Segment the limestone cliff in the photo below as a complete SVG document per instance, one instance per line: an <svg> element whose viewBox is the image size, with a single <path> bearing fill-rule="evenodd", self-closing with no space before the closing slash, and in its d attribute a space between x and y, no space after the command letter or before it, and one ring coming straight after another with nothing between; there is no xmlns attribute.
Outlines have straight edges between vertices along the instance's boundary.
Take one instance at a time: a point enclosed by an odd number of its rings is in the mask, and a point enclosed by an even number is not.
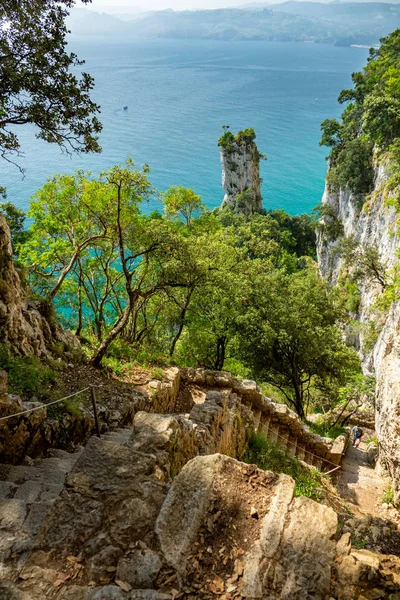
<svg viewBox="0 0 400 600"><path fill-rule="evenodd" d="M364 272L357 284L358 301L353 314L356 326L352 328L351 337L360 353L365 374L375 376L377 380L376 399L376 428L380 446L380 464L388 469L394 483L396 503L400 504L400 306L397 301L387 310L376 310L376 302L381 296L386 283L371 273ZM366 249L373 249L375 260L380 262L380 269L384 271L383 276L389 279L391 271L398 261L397 253L400 247L400 240L398 232L398 216L394 207L390 205L385 188L388 168L383 164L375 165L373 192L368 197L357 198L347 189L331 190L327 184L322 202L326 213L321 222L321 228L318 233L317 250L320 269L324 277L333 284L338 282L339 278L345 278L357 266L345 263L341 249L344 240L357 244L361 252L365 253ZM371 336L371 321L374 329Z"/></svg>
<svg viewBox="0 0 400 600"><path fill-rule="evenodd" d="M228 139L228 143L220 143L221 151L222 175L222 183L225 193L222 207L228 207L235 212L247 215L261 212L262 208L261 182L260 175L260 154L252 136L246 137L241 137L241 131L239 134Z"/></svg>
<svg viewBox="0 0 400 600"><path fill-rule="evenodd" d="M55 324L51 327L48 321L41 315L34 302L29 301L27 294L23 288L20 276L14 265L10 231L4 216L0 214L0 343L6 343L15 353L23 355L43 355L50 351L54 342L58 341L73 349L79 348L79 342L72 334L64 331Z"/></svg>

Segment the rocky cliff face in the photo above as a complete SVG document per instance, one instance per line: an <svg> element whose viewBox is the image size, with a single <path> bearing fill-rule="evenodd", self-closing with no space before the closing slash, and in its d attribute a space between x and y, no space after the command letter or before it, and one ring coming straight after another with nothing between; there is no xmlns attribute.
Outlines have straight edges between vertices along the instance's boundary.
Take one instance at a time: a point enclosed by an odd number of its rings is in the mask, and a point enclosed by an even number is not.
<svg viewBox="0 0 400 600"><path fill-rule="evenodd" d="M360 352L364 373L377 378L376 405L376 426L380 447L380 463L389 471L394 483L396 503L400 503L400 303L394 303L388 311L376 311L375 304L384 288L374 276L363 275L358 284L359 304L354 317L359 324L358 331L352 333L353 341ZM322 228L318 235L318 260L322 274L331 283L337 283L340 277L344 276L354 267L345 264L340 249L344 237L358 243L360 248L374 248L377 256L386 273L390 276L390 272L398 261L397 253L400 247L400 239L398 233L398 217L394 207L388 205L385 189L387 170L384 165L377 165L375 169L374 190L368 198L357 199L346 189L333 191L326 187L322 202L328 208L327 215L322 220ZM368 332L368 324L372 319L375 324L375 333L372 339Z"/></svg>
<svg viewBox="0 0 400 600"><path fill-rule="evenodd" d="M4 216L0 214L0 342L8 345L13 352L23 355L33 355L42 356L49 352L54 342L62 342L66 348L78 350L80 346L78 340L70 332L64 331L58 326L50 323L42 316L34 302L30 301L22 285L20 276L14 265L10 231Z"/></svg>
<svg viewBox="0 0 400 600"><path fill-rule="evenodd" d="M234 144L232 148L221 148L222 176L222 184L225 191L225 196L222 206L231 208L234 212L248 215L254 213L261 212L262 208L261 183L260 174L260 157L256 143L252 142L244 145Z"/></svg>

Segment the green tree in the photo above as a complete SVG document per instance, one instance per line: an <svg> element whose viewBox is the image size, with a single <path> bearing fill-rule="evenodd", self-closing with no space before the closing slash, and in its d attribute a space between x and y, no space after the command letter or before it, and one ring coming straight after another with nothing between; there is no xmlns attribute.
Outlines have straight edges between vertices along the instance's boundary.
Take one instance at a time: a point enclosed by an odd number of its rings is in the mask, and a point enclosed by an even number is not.
<svg viewBox="0 0 400 600"><path fill-rule="evenodd" d="M170 219L183 218L187 227L190 227L193 219L197 215L201 214L205 209L200 197L191 189L180 186L173 186L164 193L163 197L165 214Z"/></svg>
<svg viewBox="0 0 400 600"><path fill-rule="evenodd" d="M101 125L96 116L100 109L90 98L94 80L85 72L78 79L75 69L83 64L75 54L67 52L66 36L68 32L65 21L70 9L74 6L76 0L8 0L0 5L0 152L2 157L10 161L12 156L20 154L20 144L16 131L17 125L34 124L38 129L37 137L58 145L68 151L85 152L100 151L97 134L101 131ZM92 0L81 0L86 3Z"/></svg>
<svg viewBox="0 0 400 600"><path fill-rule="evenodd" d="M286 275L279 271L253 278L253 283L247 299L247 309L240 320L240 352L244 363L250 367L257 378L273 385L282 392L290 406L295 409L301 418L305 417L312 389L326 390L334 383L345 383L348 375L358 369L359 362L355 351L346 346L342 338L342 334L338 325L343 314L313 266L291 275Z"/></svg>
<svg viewBox="0 0 400 600"><path fill-rule="evenodd" d="M86 179L88 175L79 170L74 176L58 175L50 179L33 198L28 215L33 221L29 231L29 238L20 251L20 258L34 275L38 292L50 301L54 300L65 280L75 266L78 259L86 249L93 246L95 242L106 238L109 218L111 197L109 189L104 189L98 181Z"/></svg>
<svg viewBox="0 0 400 600"><path fill-rule="evenodd" d="M322 135L321 144L330 147L330 163L329 182L334 188L347 187L357 195L361 196L370 193L374 179L373 162L375 148L384 152L396 145L396 141L400 136L400 79L399 75L400 29L398 29L382 40L378 49L371 48L367 64L362 71L352 74L353 88L344 90L340 94L338 99L340 103L346 103L346 107L342 114L340 121L329 119L321 123Z"/></svg>

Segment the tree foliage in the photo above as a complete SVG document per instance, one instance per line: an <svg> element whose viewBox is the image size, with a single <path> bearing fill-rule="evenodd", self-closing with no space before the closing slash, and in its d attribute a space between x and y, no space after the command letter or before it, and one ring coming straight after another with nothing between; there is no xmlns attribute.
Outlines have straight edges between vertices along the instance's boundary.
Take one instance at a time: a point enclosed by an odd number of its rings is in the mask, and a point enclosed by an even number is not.
<svg viewBox="0 0 400 600"><path fill-rule="evenodd" d="M304 416L311 391L345 379L347 371L357 366L353 356L343 342L337 323L343 317L339 304L316 275L311 256L315 254L314 223L307 216L292 217L280 211L246 217L227 211L212 213L205 211L200 199L193 190L175 186L161 196L164 211L148 214L141 207L154 194L147 165L138 171L130 159L125 166L116 166L97 177L81 172L51 178L32 200L29 215L31 222L28 241L20 248L20 259L28 272L31 287L37 295L53 302L61 317L84 340L90 340L93 364L99 365L122 343L126 349L122 355L139 356L146 352L188 366L200 366L220 370L233 365L277 387L288 403Z"/></svg>
<svg viewBox="0 0 400 600"><path fill-rule="evenodd" d="M0 154L12 162L12 157L20 153L20 145L16 130L19 125L34 124L37 129L37 137L58 145L68 151L84 152L99 151L98 136L102 126L96 116L100 109L89 97L94 84L93 79L86 73L81 73L80 79L75 73L76 68L83 64L76 55L67 51L66 36L68 32L65 21L70 9L74 6L76 0L10 0L1 3L0 10ZM81 0L86 3L92 0Z"/></svg>
<svg viewBox="0 0 400 600"><path fill-rule="evenodd" d="M373 184L373 150L387 151L391 145L396 144L400 134L400 28L382 39L379 48L370 50L368 62L363 71L352 74L353 88L344 90L339 95L339 102L347 104L340 121L333 119L327 119L321 124L322 134L321 144L330 147L330 169L329 182L334 188L347 187L359 197L370 192Z"/></svg>
<svg viewBox="0 0 400 600"><path fill-rule="evenodd" d="M314 267L310 267L291 275L276 271L271 274L262 274L255 280L247 302L249 308L245 312L240 321L241 334L241 353L246 363L250 364L258 378L275 386L282 392L291 406L303 418L310 400L310 394L313 389L325 390L335 382L345 382L349 374L357 369L358 361L355 351L347 347L343 341L341 332L337 325L344 317L334 296L327 288L316 272Z"/></svg>

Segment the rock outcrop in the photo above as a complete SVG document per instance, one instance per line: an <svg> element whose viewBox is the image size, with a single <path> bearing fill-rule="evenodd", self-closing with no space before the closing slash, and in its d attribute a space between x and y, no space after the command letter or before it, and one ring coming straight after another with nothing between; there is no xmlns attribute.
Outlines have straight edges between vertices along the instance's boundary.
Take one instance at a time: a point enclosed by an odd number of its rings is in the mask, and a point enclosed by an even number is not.
<svg viewBox="0 0 400 600"><path fill-rule="evenodd" d="M380 464L387 468L394 481L396 503L400 506L400 427L399 423L400 409L400 303L395 301L388 311L375 310L376 301L382 293L384 286L377 276L367 271L358 281L357 286L358 301L353 316L359 324L358 331L351 331L351 338L360 353L365 374L375 376L377 380L376 397L376 428L380 449ZM390 272L398 264L398 251L400 247L400 238L398 232L398 214L385 189L387 178L387 166L380 164L375 167L374 189L369 197L357 198L348 189L331 190L327 184L322 203L328 210L321 223L322 227L318 235L318 260L322 274L331 283L337 283L339 278L351 273L352 267L344 264L343 258L340 248L344 239L351 240L362 249L372 249L379 261L383 277L390 277ZM374 325L372 330L368 328L372 320Z"/></svg>
<svg viewBox="0 0 400 600"><path fill-rule="evenodd" d="M221 145L222 179L222 183L225 193L222 208L227 207L234 211L235 213L248 215L261 212L262 208L261 182L260 175L260 155L256 143L250 138L240 142L236 140L240 134L225 145Z"/></svg>
<svg viewBox="0 0 400 600"><path fill-rule="evenodd" d="M336 546L337 517L333 510L306 498L293 498L294 482L290 477L263 471L220 454L198 457L188 462L170 485L160 480L157 465L163 464L165 450L170 456L172 449L164 435L157 432L153 439L160 438L150 447L150 437L146 436L145 445L135 436L123 446L93 438L68 478L66 486L43 525L34 551L20 576L20 588L32 598L49 598L83 600L98 598L132 599L137 598L174 598L181 592L181 598L205 600L226 593L228 598L270 598L283 599L323 598L329 593Z"/></svg>
<svg viewBox="0 0 400 600"><path fill-rule="evenodd" d="M0 342L8 345L12 351L18 354L42 356L50 352L54 342L61 342L66 350L79 351L80 346L77 338L57 325L50 323L39 311L35 302L30 301L22 285L21 278L14 264L10 232L5 218L0 212Z"/></svg>

